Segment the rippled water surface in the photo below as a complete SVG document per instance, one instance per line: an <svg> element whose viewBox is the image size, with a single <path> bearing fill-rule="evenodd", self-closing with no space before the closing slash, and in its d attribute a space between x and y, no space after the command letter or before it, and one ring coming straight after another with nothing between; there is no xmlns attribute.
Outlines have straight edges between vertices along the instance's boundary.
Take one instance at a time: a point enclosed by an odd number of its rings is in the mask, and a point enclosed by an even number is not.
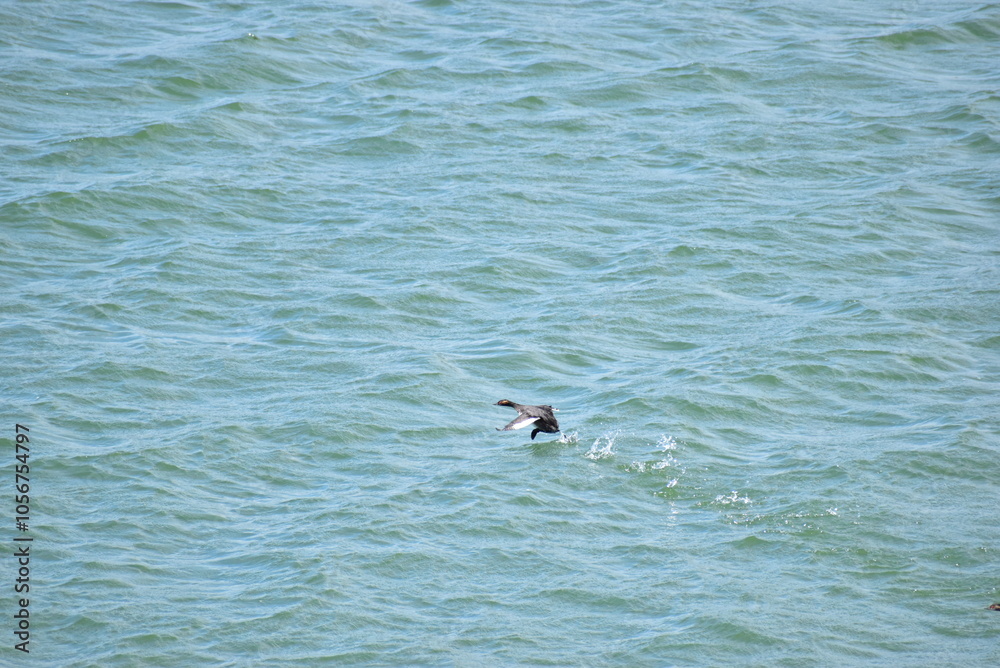
<svg viewBox="0 0 1000 668"><path fill-rule="evenodd" d="M945 2L393 2L88 2L0 2L0 296L8 554L14 537L32 537L30 656L13 649L15 559L4 560L3 663L55 666L503 665L686 666L995 665L1000 652L1000 549L997 544L1000 501L1000 4ZM31 428L30 530L14 529L14 424ZM514 416L498 399L557 406L562 435L494 431Z"/></svg>

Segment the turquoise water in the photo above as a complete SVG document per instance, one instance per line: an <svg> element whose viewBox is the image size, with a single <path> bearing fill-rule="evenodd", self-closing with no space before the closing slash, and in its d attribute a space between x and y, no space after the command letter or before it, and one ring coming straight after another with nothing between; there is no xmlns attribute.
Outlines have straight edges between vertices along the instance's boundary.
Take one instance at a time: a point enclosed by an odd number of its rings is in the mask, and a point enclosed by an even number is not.
<svg viewBox="0 0 1000 668"><path fill-rule="evenodd" d="M6 554L14 537L32 536L30 656L13 649L15 559L2 566L4 665L91 666L427 665L432 666L958 666L995 664L1000 658L1000 590L1000 66L1000 5L994 3L502 2L92 2L0 4L0 250L3 438L13 442L15 422L31 428L31 530L14 529L13 445L8 449ZM561 436L494 431L514 416L498 399L557 406Z"/></svg>

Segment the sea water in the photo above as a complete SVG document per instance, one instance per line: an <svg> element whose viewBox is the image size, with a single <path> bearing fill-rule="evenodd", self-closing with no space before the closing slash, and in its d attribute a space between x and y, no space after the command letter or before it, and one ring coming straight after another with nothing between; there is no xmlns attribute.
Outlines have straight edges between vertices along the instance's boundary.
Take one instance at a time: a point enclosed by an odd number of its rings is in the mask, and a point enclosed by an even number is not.
<svg viewBox="0 0 1000 668"><path fill-rule="evenodd" d="M0 262L5 517L0 661L6 665L93 666L427 665L432 666L960 666L996 664L1000 646L1000 532L1000 4L975 2L744 2L234 1L36 3L0 2ZM514 417L498 400L555 405L563 434L494 431ZM30 594L16 594L17 546L30 545ZM28 655L16 648L20 609L30 611ZM28 515L16 512L15 483L30 486Z"/></svg>

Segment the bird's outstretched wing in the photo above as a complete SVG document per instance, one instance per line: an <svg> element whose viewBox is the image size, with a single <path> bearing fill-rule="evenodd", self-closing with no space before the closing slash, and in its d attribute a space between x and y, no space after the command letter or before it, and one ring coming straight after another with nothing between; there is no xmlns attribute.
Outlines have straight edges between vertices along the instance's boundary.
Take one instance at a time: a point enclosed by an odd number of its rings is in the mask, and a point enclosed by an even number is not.
<svg viewBox="0 0 1000 668"><path fill-rule="evenodd" d="M503 428L497 428L498 431L503 431L520 429L532 425L540 419L539 417L535 417L523 415L520 415Z"/></svg>

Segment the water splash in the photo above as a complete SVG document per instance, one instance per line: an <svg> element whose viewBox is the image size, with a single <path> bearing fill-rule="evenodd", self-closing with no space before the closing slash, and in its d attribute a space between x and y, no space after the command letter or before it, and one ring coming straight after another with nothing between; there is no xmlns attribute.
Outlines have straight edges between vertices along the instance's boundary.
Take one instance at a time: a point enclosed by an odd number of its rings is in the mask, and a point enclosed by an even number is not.
<svg viewBox="0 0 1000 668"><path fill-rule="evenodd" d="M676 440L673 436L665 435L661 435L657 443L657 445L665 452L671 451L677 449L677 444Z"/></svg>
<svg viewBox="0 0 1000 668"><path fill-rule="evenodd" d="M664 455L661 459L647 462L639 461L634 461L624 468L630 472L645 473L647 472L658 471L669 468L678 468L683 474L683 468L681 468L678 460L674 457L672 453L677 447L677 443L673 436L666 435L661 435L657 441L656 445ZM676 478L667 487L671 487L677 484Z"/></svg>
<svg viewBox="0 0 1000 668"><path fill-rule="evenodd" d="M612 457L616 454L613 449L616 440L620 435L620 429L613 432L599 436L594 442L589 450L584 456L595 461Z"/></svg>
<svg viewBox="0 0 1000 668"><path fill-rule="evenodd" d="M741 497L738 491L732 490L729 495L717 495L714 502L725 505L738 504L747 505L751 504L751 499L745 495Z"/></svg>

